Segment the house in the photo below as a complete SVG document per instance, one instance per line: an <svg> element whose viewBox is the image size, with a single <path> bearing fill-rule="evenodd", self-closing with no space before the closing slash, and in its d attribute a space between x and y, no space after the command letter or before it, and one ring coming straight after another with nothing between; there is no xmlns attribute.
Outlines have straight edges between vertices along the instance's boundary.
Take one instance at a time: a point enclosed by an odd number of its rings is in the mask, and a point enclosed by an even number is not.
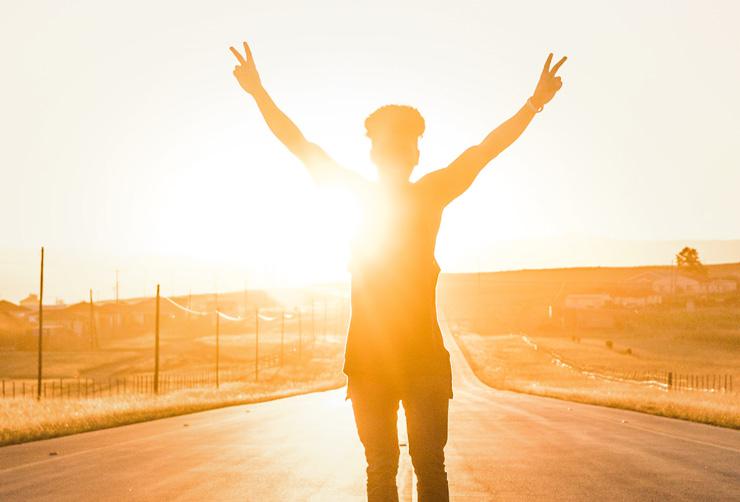
<svg viewBox="0 0 740 502"><path fill-rule="evenodd" d="M657 294L680 295L698 295L731 293L738 290L738 282L734 277L724 278L706 278L686 275L678 272L675 269L669 272L645 272L629 278L624 282L624 286L644 289L649 288Z"/></svg>
<svg viewBox="0 0 740 502"><path fill-rule="evenodd" d="M733 287L729 283L735 281L723 280L728 282L715 283L718 279L707 280L699 277L693 277L679 273L674 270L667 272L645 272L632 277L628 279L624 282L625 286L639 288L650 288L654 292L658 294L669 295L695 295L713 293L723 291L731 291L727 288Z"/></svg>
<svg viewBox="0 0 740 502"><path fill-rule="evenodd" d="M27 309L4 300L0 300L0 347L13 349L18 348L24 336L32 329L32 325L24 318Z"/></svg>
<svg viewBox="0 0 740 502"><path fill-rule="evenodd" d="M565 298L565 308L570 309L594 309L603 308L611 302L611 295L604 293L592 293L587 294L568 294Z"/></svg>
<svg viewBox="0 0 740 502"><path fill-rule="evenodd" d="M716 294L731 293L737 291L737 281L733 279L715 278L717 279L712 279L706 282L705 286L706 292L712 294Z"/></svg>
<svg viewBox="0 0 740 502"><path fill-rule="evenodd" d="M649 271L650 272L643 272L630 277L623 281L622 284L624 287L640 289L644 290L647 289L653 290L653 285L655 281L665 278L667 274L666 273Z"/></svg>
<svg viewBox="0 0 740 502"><path fill-rule="evenodd" d="M28 309L21 306L5 300L0 300L0 312L5 312L19 318L23 318L29 313Z"/></svg>
<svg viewBox="0 0 740 502"><path fill-rule="evenodd" d="M630 309L641 308L654 305L658 305L662 303L662 296L648 289L649 290L627 290L612 295L612 303L619 306Z"/></svg>
<svg viewBox="0 0 740 502"><path fill-rule="evenodd" d="M666 274L665 276L653 282L653 287L654 291L664 294L701 294L705 292L705 288L703 282L698 279L678 274Z"/></svg>
<svg viewBox="0 0 740 502"><path fill-rule="evenodd" d="M136 303L129 305L128 310L134 325L140 327L150 329L154 329L156 314L156 298L147 298ZM186 310L171 301L169 301L165 298L161 298L159 308L160 322L167 320L188 320L189 316Z"/></svg>
<svg viewBox="0 0 740 502"><path fill-rule="evenodd" d="M77 336L90 336L91 328L90 304L85 302L81 302L64 308L50 310L44 309L44 329L55 330L66 330L73 333Z"/></svg>
<svg viewBox="0 0 740 502"><path fill-rule="evenodd" d="M35 294L29 294L28 296L20 301L20 306L25 308L29 310L38 310L39 306L39 297Z"/></svg>
<svg viewBox="0 0 740 502"><path fill-rule="evenodd" d="M96 303L94 311L95 313L97 326L101 332L117 333L120 329L130 327L133 323L133 316L131 312L131 305L123 300L119 302L112 302Z"/></svg>
<svg viewBox="0 0 740 502"><path fill-rule="evenodd" d="M564 310L563 321L566 326L572 328L584 328L588 329L599 328L611 328L614 324L614 318L611 309L605 308L611 306L611 295L606 293L573 293L565 296L564 301Z"/></svg>

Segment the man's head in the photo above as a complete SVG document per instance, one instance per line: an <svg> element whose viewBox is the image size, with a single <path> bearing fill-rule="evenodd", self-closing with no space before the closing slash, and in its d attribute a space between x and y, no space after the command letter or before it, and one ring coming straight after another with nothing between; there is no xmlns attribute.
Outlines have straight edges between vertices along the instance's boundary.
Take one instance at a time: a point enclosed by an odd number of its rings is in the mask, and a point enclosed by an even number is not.
<svg viewBox="0 0 740 502"><path fill-rule="evenodd" d="M366 134L371 140L371 158L378 168L379 178L392 182L406 182L411 174L419 159L418 140L425 130L425 122L420 113L413 107L401 105L385 105L374 112L365 120Z"/></svg>

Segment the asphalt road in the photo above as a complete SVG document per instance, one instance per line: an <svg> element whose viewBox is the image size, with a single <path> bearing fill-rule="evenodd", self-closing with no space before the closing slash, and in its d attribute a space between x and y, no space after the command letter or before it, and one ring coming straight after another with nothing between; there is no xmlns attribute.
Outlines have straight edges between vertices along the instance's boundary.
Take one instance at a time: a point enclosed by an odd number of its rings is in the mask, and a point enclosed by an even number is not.
<svg viewBox="0 0 740 502"><path fill-rule="evenodd" d="M0 500L173 500L328 501L364 500L364 457L355 433L349 401L345 402L343 389L258 404L239 406L43 441L0 448ZM451 403L450 440L446 449L452 500L571 500L582 501L641 500L703 500L740 501L740 431L736 431L636 413L493 390L480 382L473 374L456 345L447 338L453 361L455 397ZM402 448L399 488L402 500L416 500L412 488L414 481L406 446Z"/></svg>

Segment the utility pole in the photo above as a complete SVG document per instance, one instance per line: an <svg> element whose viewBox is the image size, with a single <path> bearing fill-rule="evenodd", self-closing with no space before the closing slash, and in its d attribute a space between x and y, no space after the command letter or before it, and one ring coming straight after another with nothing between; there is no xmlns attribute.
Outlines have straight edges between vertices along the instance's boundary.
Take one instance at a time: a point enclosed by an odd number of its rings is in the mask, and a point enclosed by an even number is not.
<svg viewBox="0 0 740 502"><path fill-rule="evenodd" d="M302 307L299 306L298 309L299 336L298 347L298 352L299 364L302 360L302 330L303 324L302 311Z"/></svg>
<svg viewBox="0 0 740 502"><path fill-rule="evenodd" d="M315 299L312 293L311 298L311 330L312 340L316 341L315 340L315 333L316 335L315 328Z"/></svg>
<svg viewBox="0 0 740 502"><path fill-rule="evenodd" d="M215 344L216 366L216 384L217 390L220 386L219 373L220 345L220 315L218 297L218 293L215 294L216 306L216 337Z"/></svg>
<svg viewBox="0 0 740 502"><path fill-rule="evenodd" d="M259 330L260 326L259 317L259 309L257 306L255 309L255 381L259 381Z"/></svg>
<svg viewBox="0 0 740 502"><path fill-rule="evenodd" d="M327 295L328 294L324 293L323 298L323 312L324 316L323 325L323 331L322 329L323 338L326 339L327 333L328 312L327 311Z"/></svg>
<svg viewBox="0 0 740 502"><path fill-rule="evenodd" d="M41 400L42 374L42 356L43 322L43 301L44 279L44 247L41 247L40 283L39 302L39 313L38 352L37 383L37 400Z"/></svg>
<svg viewBox="0 0 740 502"><path fill-rule="evenodd" d="M247 318L248 306L248 295L247 282L245 279L244 283L243 298L243 309L244 325L245 329L247 328L248 324Z"/></svg>
<svg viewBox="0 0 740 502"><path fill-rule="evenodd" d="M155 321L155 357L154 380L153 384L154 386L154 393L158 395L159 389L159 363L160 341L160 285L157 283L156 292Z"/></svg>
<svg viewBox="0 0 740 502"><path fill-rule="evenodd" d="M478 247L477 262L478 268L476 276L477 280L476 303L475 324L476 326L475 331L480 335L482 331L481 321L482 315L482 306L481 283L481 272L480 249L480 244Z"/></svg>
<svg viewBox="0 0 740 502"><path fill-rule="evenodd" d="M189 289L188 298L188 306L187 319L189 320L191 319L192 301L192 289Z"/></svg>
<svg viewBox="0 0 740 502"><path fill-rule="evenodd" d="M92 288L89 290L90 312L90 345L93 350L98 348L96 328L94 313L93 292Z"/></svg>
<svg viewBox="0 0 740 502"><path fill-rule="evenodd" d="M280 358L279 360L281 368L284 364L284 347L285 325L285 310L283 309L281 316L281 328L280 351Z"/></svg>

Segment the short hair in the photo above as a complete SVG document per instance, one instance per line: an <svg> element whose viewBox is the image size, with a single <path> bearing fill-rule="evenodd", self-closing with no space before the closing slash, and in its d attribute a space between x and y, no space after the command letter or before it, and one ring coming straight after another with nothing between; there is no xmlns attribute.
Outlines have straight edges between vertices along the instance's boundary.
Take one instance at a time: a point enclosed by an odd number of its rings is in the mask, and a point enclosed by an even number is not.
<svg viewBox="0 0 740 502"><path fill-rule="evenodd" d="M368 116L365 121L366 134L370 139L374 139L382 135L389 134L396 136L405 136L416 139L424 133L425 127L425 123L424 119L417 109L406 105L387 105L381 107Z"/></svg>

